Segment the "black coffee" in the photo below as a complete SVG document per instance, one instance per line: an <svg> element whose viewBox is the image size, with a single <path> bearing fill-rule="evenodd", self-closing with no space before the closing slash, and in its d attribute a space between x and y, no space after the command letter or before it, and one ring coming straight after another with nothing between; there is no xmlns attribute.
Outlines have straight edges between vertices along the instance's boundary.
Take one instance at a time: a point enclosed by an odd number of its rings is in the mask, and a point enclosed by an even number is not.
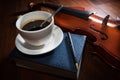
<svg viewBox="0 0 120 80"><path fill-rule="evenodd" d="M35 20L35 21L27 23L28 24L24 25L22 29L25 30L30 31L34 31L39 30L44 28L50 24L50 22L47 22L45 23L41 26L40 27L41 23L45 20Z"/></svg>

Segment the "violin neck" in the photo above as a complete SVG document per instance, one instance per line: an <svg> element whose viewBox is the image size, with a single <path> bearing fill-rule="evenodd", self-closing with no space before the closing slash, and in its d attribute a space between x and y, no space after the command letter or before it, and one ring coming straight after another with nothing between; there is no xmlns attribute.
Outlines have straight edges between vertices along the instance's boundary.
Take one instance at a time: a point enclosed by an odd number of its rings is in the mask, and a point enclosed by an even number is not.
<svg viewBox="0 0 120 80"><path fill-rule="evenodd" d="M91 14L94 14L92 13L87 11L74 9L67 7L63 7L61 10L61 12L71 15L81 18L86 19L88 19ZM59 5L55 5L47 3L39 3L35 5L32 7L32 10L36 10L37 9L41 6L50 8L54 10L57 10L60 6Z"/></svg>

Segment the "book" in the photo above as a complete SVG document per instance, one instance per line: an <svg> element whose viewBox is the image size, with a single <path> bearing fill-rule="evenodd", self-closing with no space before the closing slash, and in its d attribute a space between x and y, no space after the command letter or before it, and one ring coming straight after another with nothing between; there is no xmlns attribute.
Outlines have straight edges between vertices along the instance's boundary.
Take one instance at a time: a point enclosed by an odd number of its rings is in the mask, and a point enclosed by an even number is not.
<svg viewBox="0 0 120 80"><path fill-rule="evenodd" d="M71 58L73 58L71 54L70 55L71 51L70 48L66 39L67 35L68 34L64 33L64 37L62 43L55 49L48 53L41 55L27 55L22 53L18 50L16 49L18 48L12 49L14 50L10 53L10 57L15 61L16 65L16 66L32 70L40 71L41 72L54 75L68 78L75 79L76 79L77 75L79 74L82 58L83 52L84 54L84 49L86 41L86 36L84 35L80 35L71 33L71 37L73 44L73 46L75 50L75 55L74 55L78 64L79 64L79 66L78 70L76 70L73 59Z"/></svg>

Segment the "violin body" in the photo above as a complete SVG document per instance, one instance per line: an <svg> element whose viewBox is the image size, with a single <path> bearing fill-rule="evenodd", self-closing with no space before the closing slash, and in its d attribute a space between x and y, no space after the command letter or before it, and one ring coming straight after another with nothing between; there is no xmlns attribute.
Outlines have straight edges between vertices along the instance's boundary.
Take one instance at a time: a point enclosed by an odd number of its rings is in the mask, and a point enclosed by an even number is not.
<svg viewBox="0 0 120 80"><path fill-rule="evenodd" d="M87 20L82 19L74 17L75 16L68 15L61 13L59 13L59 14L55 16L55 20L56 24L60 26L63 30L74 32L74 33L87 35L88 38L87 39L88 42L92 43L94 47L98 53L97 55L98 55L107 63L113 67L117 69L120 69L120 32L117 27L117 25L113 22L108 21L108 24L111 24L111 27L110 25L106 25L106 27L105 32L103 29L101 25L103 24L99 22L97 22L91 19ZM90 16L94 18L94 19L102 22L103 18L97 17L99 16L92 15ZM104 36L103 33L107 36L107 39L103 39Z"/></svg>
<svg viewBox="0 0 120 80"><path fill-rule="evenodd" d="M94 47L98 53L96 54L98 55L106 62L113 67L120 70L120 31L117 27L117 23L116 25L115 21L112 21L108 19L107 23L105 24L107 25L103 25L102 23L104 19L105 18L102 18L98 16L93 14L91 15L90 13L86 12L83 11L83 12L79 14L74 12L75 13L71 12L74 10L72 9L74 8L69 8L69 10L63 9L58 13L55 17L55 24L56 24L61 27L64 31L68 31L73 32L79 34L83 34L87 36L87 41L89 41ZM42 4L42 6L50 8L54 10L55 10L59 7L54 5ZM37 10L38 7L41 7L41 4L32 6L30 10ZM80 15L80 17L76 17L79 15ZM81 17L81 16L85 16L86 17ZM74 7L75 10L76 8L77 7ZM70 12L73 14L69 14ZM81 8L79 9L80 11L81 9ZM78 7L77 9L78 11ZM77 14L77 16L75 15ZM63 13L62 11L63 10Z"/></svg>

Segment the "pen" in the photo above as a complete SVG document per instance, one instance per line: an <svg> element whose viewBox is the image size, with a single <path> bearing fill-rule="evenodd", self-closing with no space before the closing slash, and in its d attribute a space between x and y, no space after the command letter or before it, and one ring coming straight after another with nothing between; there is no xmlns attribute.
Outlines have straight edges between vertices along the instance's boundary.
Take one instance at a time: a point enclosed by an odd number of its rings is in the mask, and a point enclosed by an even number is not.
<svg viewBox="0 0 120 80"><path fill-rule="evenodd" d="M67 32L67 37L69 44L71 48L72 54L71 52L73 59L76 70L78 70L78 64L75 56L75 52L73 44L71 37L71 36L70 32Z"/></svg>

